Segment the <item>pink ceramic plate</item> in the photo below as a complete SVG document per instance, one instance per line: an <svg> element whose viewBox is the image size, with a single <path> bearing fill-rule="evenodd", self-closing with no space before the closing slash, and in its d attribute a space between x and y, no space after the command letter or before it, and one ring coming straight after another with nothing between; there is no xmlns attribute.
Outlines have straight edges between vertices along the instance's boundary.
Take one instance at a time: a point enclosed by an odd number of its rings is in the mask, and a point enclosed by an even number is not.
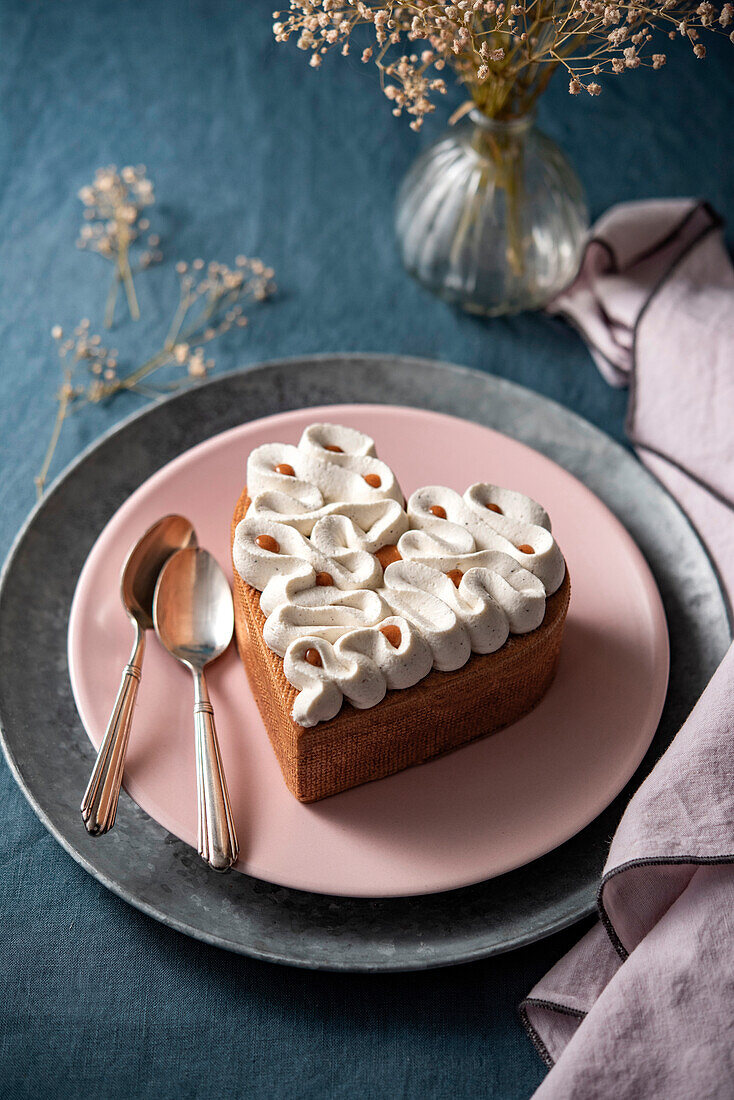
<svg viewBox="0 0 734 1100"><path fill-rule="evenodd" d="M441 483L460 491L483 479L526 493L546 506L571 573L572 595L558 675L548 695L531 715L505 730L433 762L311 805L300 805L287 790L234 647L210 669L209 682L242 854L237 869L277 884L316 892L371 897L423 894L465 886L503 873L541 856L582 829L612 801L633 774L653 737L663 707L668 675L668 637L661 601L647 563L625 529L593 494L561 467L520 443L479 425L421 410L387 406L353 405L303 410L261 419L224 433L188 451L145 482L118 511L97 540L82 571L73 602L69 630L69 660L73 690L82 720L95 747L100 743L133 635L119 600L119 572L129 546L162 514L178 511L193 520L200 540L229 571L229 522L244 481L249 450L267 441L296 442L307 423L323 420L355 426L374 437L379 456L393 467L407 496L422 484ZM124 779L127 792L159 823L191 845L197 844L191 677L150 638Z"/></svg>

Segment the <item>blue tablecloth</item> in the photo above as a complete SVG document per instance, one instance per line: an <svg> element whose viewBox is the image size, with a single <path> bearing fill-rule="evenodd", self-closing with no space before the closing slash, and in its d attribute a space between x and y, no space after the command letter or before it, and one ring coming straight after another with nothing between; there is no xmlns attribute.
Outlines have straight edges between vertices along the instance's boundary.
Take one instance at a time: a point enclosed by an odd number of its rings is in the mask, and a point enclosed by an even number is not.
<svg viewBox="0 0 734 1100"><path fill-rule="evenodd" d="M418 137L392 118L371 73L356 61L331 58L317 74L296 49L274 45L270 0L7 0L0 9L0 468L0 549L4 554L30 505L53 417L58 364L49 329L102 317L109 273L103 260L74 248L81 214L77 191L101 164L146 163L157 189L152 228L161 234L167 263L137 280L143 320L118 324L113 339L122 359L135 364L161 341L176 290L171 261L199 257L231 261L241 251L274 265L281 289L278 302L253 312L251 328L231 330L217 350L217 370L307 351L387 351L439 357L507 376L565 403L620 439L626 398L602 382L578 338L560 322L533 315L487 323L459 314L420 291L399 267L391 226L396 184L420 149L441 130L448 112L442 109ZM159 926L108 893L73 862L36 820L3 764L0 768L0 1094L10 1097L199 1098L251 1095L261 1097L528 1097L545 1072L515 1016L516 1002L578 935L578 929L498 960L439 972L391 977L337 976L291 971L228 955ZM731 48L724 42L698 63L676 42L667 68L657 75L639 71L606 82L603 97L568 99L563 77L553 84L539 110L540 124L567 149L587 187L594 215L619 200L658 195L702 194L725 212L734 192L734 159L730 156ZM57 470L112 422L140 405L132 395L68 421L59 446Z"/></svg>

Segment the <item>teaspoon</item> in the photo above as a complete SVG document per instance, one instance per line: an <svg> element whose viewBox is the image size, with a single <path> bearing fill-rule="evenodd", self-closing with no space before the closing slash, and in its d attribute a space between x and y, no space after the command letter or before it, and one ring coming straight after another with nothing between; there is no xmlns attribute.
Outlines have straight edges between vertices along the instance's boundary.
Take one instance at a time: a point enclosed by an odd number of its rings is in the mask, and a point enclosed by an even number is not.
<svg viewBox="0 0 734 1100"><path fill-rule="evenodd" d="M182 548L197 545L195 531L190 521L180 515L169 515L156 522L132 548L123 567L121 578L121 600L135 628L135 640L129 662L125 667L117 697L95 765L80 807L84 822L89 833L94 836L102 835L111 829L114 823L121 785L126 753L140 678L145 647L145 632L153 627L153 600L156 584L162 568L171 555Z"/></svg>
<svg viewBox="0 0 734 1100"><path fill-rule="evenodd" d="M154 597L154 622L159 639L167 650L190 670L194 679L194 708L198 809L198 852L215 871L227 871L237 859L238 846L215 727L213 711L204 676L204 667L223 653L232 639L234 620L233 602L227 578L214 557L202 548L183 549L172 556L161 572Z"/></svg>

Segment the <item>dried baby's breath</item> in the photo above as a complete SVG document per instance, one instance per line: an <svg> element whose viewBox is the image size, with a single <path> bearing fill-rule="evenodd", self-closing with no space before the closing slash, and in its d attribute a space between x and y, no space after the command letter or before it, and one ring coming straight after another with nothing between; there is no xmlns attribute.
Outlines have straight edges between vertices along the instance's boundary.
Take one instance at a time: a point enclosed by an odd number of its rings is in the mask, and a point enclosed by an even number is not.
<svg viewBox="0 0 734 1100"><path fill-rule="evenodd" d="M84 219L77 241L78 248L93 251L114 263L115 268L105 313L105 325L110 328L113 322L117 295L120 284L124 285L131 317L136 321L140 317L131 264L131 249L137 245L137 261L139 268L143 269L161 261L160 238L156 233L145 236L150 227L149 219L142 216L144 209L155 203L153 183L148 177L144 165L123 167L120 171L113 165L97 169L92 183L81 188L78 194L85 208Z"/></svg>
<svg viewBox="0 0 734 1100"><path fill-rule="evenodd" d="M419 130L426 116L436 108L431 98L447 90L442 74L448 64L468 90L471 102L493 118L513 118L527 111L534 103L559 65L567 70L571 95L584 91L593 96L602 92L593 75L618 75L643 65L659 70L665 63L665 54L648 52L655 31L677 32L687 39L696 57L705 57L705 46L698 41L701 31L727 28L734 17L733 4L692 3L688 0L553 0L424 0L350 3L343 0L290 0L289 10L273 12L273 32L278 43L294 39L299 48L310 54L311 65L318 68L329 51L348 52L352 34L367 36L367 44L359 52L362 62L376 64L383 90L396 116L408 114L412 129Z"/></svg>
<svg viewBox="0 0 734 1100"><path fill-rule="evenodd" d="M179 280L179 299L163 346L138 368L121 374L117 349L106 346L99 335L91 333L90 321L84 318L68 336L58 324L50 329L62 363L62 381L57 394L57 412L46 456L35 482L39 500L43 493L64 420L72 412L84 406L110 400L120 393L132 391L158 398L189 383L203 380L215 365L215 359L206 356L206 346L234 326L243 327L249 323L244 308L268 300L275 292L274 271L258 259L239 255L233 268L223 263L196 260L191 264L181 261L175 267ZM168 365L183 368L184 373L157 389L143 384L155 372Z"/></svg>

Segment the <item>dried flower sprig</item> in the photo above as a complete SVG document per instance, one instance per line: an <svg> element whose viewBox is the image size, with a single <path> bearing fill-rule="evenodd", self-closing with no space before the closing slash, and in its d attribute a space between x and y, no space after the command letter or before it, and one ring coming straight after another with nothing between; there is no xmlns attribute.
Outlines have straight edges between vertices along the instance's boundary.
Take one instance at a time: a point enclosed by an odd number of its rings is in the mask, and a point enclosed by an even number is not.
<svg viewBox="0 0 734 1100"><path fill-rule="evenodd" d="M64 421L73 412L85 405L97 404L113 398L119 393L132 391L159 398L168 392L204 378L215 365L215 359L205 357L205 346L234 326L246 327L249 322L244 310L248 304L264 302L275 293L274 271L259 260L240 255L233 266L197 259L191 265L179 261L175 268L179 277L179 300L163 346L141 365L125 374L119 374L118 350L105 347L100 336L91 334L89 319L83 319L68 337L57 324L51 330L62 364L62 383L57 393L57 410L51 437L41 469L35 481L38 498L43 494ZM161 388L153 389L142 384L153 373L170 364L185 368L185 373Z"/></svg>
<svg viewBox="0 0 734 1100"><path fill-rule="evenodd" d="M361 50L361 61L377 65L383 92L392 105L393 115L409 114L413 130L420 130L425 116L434 110L431 93L445 94L446 87L441 72L449 64L471 95L467 109L474 105L493 118L512 118L526 112L540 96L558 65L567 70L570 94L600 95L601 85L593 78L605 74L618 75L646 64L657 71L665 64L665 53L648 53L655 31L667 31L669 38L683 37L699 60L707 54L700 32L727 29L734 18L734 7L729 1L718 7L706 0L547 0L384 0L375 3L370 0L291 0L288 12L274 12L273 32L278 43L295 37L298 47L310 54L310 66L319 68L325 54L337 48L342 55L350 53L353 31L365 27L370 43Z"/></svg>
<svg viewBox="0 0 734 1100"><path fill-rule="evenodd" d="M153 182L148 178L145 165L123 167L119 172L115 165L97 169L92 184L82 187L78 194L85 208L84 219L77 241L78 248L94 251L114 263L115 268L105 311L105 326L109 328L113 322L117 296L120 283L124 286L131 318L138 321L140 313L134 285L130 256L131 247L150 229L149 219L141 216L145 208L153 205L155 201ZM147 247L141 252L138 262L141 269L161 261L160 238L156 233L147 237Z"/></svg>

